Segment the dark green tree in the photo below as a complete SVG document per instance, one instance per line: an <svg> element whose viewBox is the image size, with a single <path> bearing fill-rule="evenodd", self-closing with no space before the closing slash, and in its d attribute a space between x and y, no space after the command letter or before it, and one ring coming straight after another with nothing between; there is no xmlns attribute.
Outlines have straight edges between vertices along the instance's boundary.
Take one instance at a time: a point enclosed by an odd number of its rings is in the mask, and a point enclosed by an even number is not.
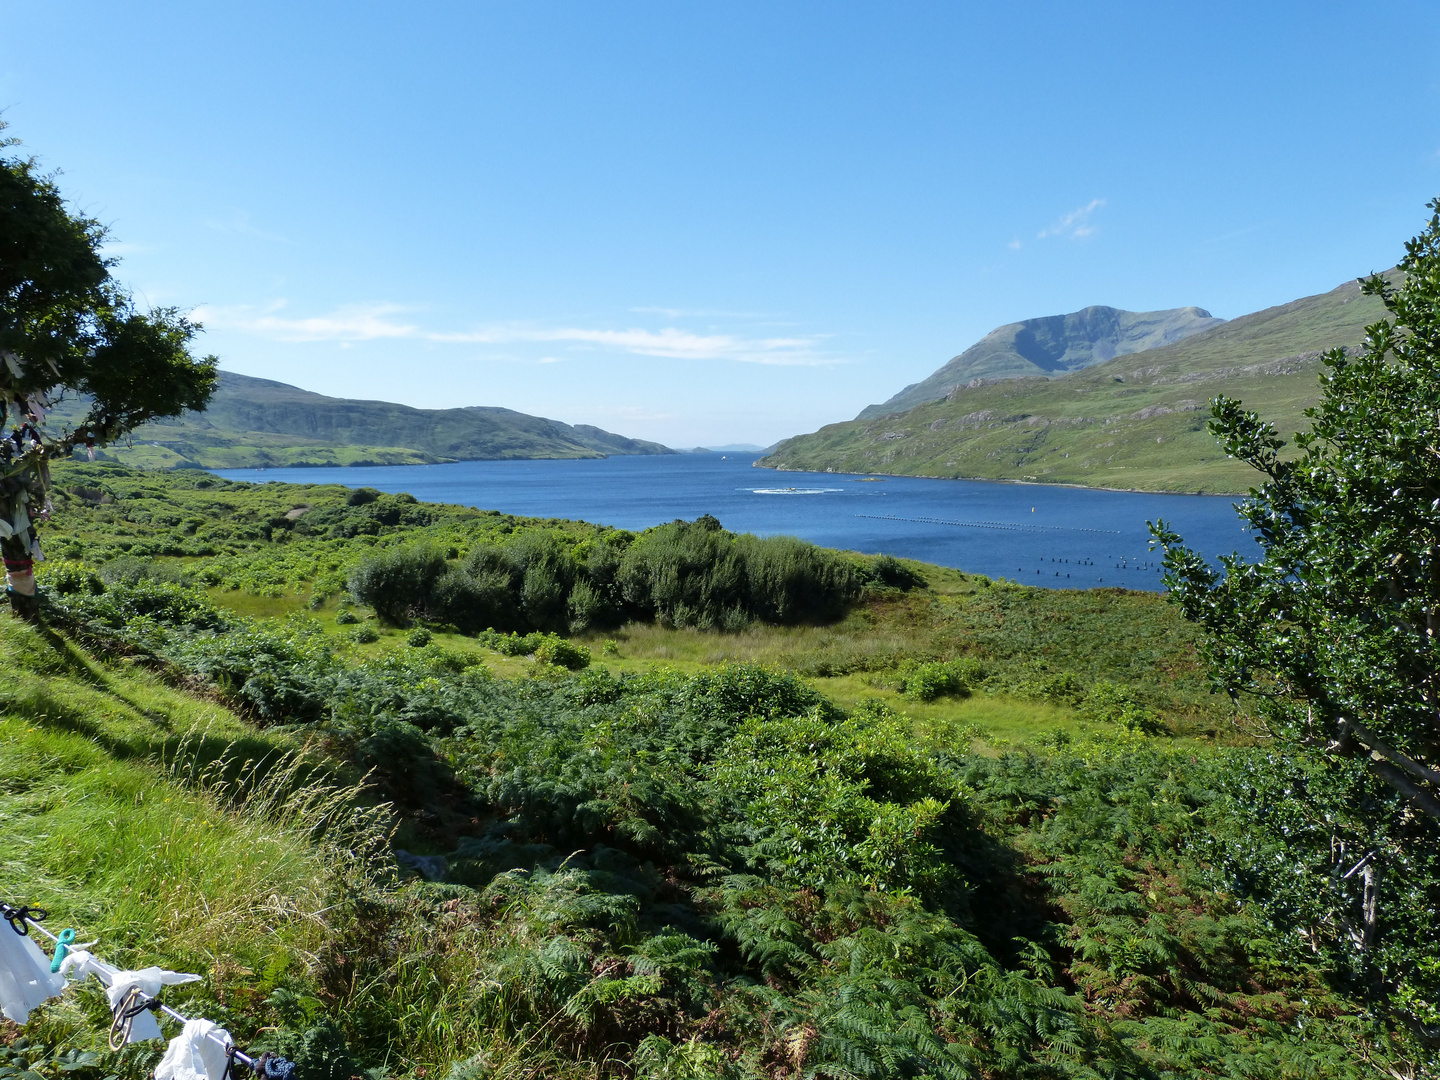
<svg viewBox="0 0 1440 1080"><path fill-rule="evenodd" d="M1250 491L1240 511L1264 553L1257 562L1229 556L1217 572L1160 521L1151 532L1165 550L1166 583L1187 617L1205 626L1213 674L1226 690L1254 695L1273 734L1339 754L1368 756L1376 774L1428 815L1440 820L1440 549L1440 205L1440 198L1428 204L1433 216L1420 236L1407 243L1399 286L1379 274L1362 281L1364 293L1381 296L1390 317L1369 327L1359 350L1334 349L1324 355L1320 403L1307 411L1311 430L1295 436L1292 450L1260 416L1224 396L1214 400L1210 428L1231 455L1264 473L1264 483Z"/></svg>
<svg viewBox="0 0 1440 1080"><path fill-rule="evenodd" d="M33 158L0 155L0 435L0 488L0 545L7 571L7 590L16 613L30 617L36 612L32 563L39 553L34 524L48 514L49 462L70 457L78 444L91 448L115 440L150 419L205 407L216 380L214 357L194 358L188 346L200 327L172 307L141 312L109 273L115 261L101 255L106 230L95 220L69 210L52 176L41 172ZM46 423L46 412L67 394L79 395L89 407L74 428ZM0 138L0 151L16 145L15 139Z"/></svg>

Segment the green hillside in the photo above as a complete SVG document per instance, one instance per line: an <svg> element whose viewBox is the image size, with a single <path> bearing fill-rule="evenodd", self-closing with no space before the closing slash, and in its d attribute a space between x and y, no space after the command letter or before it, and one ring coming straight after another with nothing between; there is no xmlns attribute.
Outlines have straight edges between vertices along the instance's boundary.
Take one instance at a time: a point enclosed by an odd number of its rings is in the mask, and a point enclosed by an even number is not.
<svg viewBox="0 0 1440 1080"><path fill-rule="evenodd" d="M548 601L561 571L632 599L637 552L672 559L671 586L711 588L741 539L701 518L687 547L671 524L638 535L577 522L526 519L330 485L238 484L193 471L145 474L108 464L57 466L39 626L0 614L0 818L6 829L0 899L45 907L50 927L74 926L111 963L198 972L204 980L164 991L170 1006L222 1022L241 1048L285 1053L303 1080L799 1080L1339 1077L1432 1075L1438 976L1431 956L1440 879L1430 862L1394 862L1393 844L1434 851L1436 831L1362 770L1249 739L1249 718L1209 690L1195 632L1159 594L1035 589L928 565L810 550L825 563L848 562L866 585L822 621L710 631L624 614L576 631ZM162 1044L106 1050L110 1008L94 984L40 1007L23 1028L0 1021L0 1075L22 1080L145 1080ZM374 611L353 590L409 552L491 583L518 574L518 612L561 632L460 634L453 625ZM1383 842L1390 867L1380 934L1368 951L1351 931L1364 891L1334 869ZM403 574L389 583L396 597L424 584Z"/></svg>
<svg viewBox="0 0 1440 1080"><path fill-rule="evenodd" d="M389 402L333 398L274 381L221 372L218 389L206 411L149 423L136 430L129 446L114 446L104 453L127 464L153 468L198 467L207 468L434 463L459 460L596 458L614 455L668 454L674 451L659 444L626 438L589 425L570 425L497 407L419 409ZM56 423L78 416L78 403L68 403L53 416Z"/></svg>
<svg viewBox="0 0 1440 1080"><path fill-rule="evenodd" d="M997 328L919 383L911 384L885 402L862 410L857 419L867 419L905 411L922 403L945 398L954 388L977 378L1007 378L1050 375L1079 370L1118 356L1171 344L1223 323L1202 309L1193 307L1147 312L1131 312L1104 306L1092 306L1075 313L1024 320Z"/></svg>
<svg viewBox="0 0 1440 1080"><path fill-rule="evenodd" d="M974 381L954 389L944 400L922 404L903 414L839 423L783 442L759 464L782 469L1035 481L1158 491L1239 492L1252 482L1247 468L1225 458L1206 429L1209 400L1220 393L1239 398L1288 433L1304 428L1303 410L1316 401L1320 350L1360 344L1365 326L1380 319L1385 311L1377 298L1362 296L1353 281L1333 290L1234 319L1174 344L1130 354L1063 376Z"/></svg>

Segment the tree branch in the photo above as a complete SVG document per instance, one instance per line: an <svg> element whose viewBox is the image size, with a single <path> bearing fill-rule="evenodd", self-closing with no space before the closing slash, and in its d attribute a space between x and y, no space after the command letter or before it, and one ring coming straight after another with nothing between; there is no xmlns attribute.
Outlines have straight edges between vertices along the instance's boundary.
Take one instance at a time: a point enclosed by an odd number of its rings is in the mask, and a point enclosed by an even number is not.
<svg viewBox="0 0 1440 1080"><path fill-rule="evenodd" d="M1440 802L1411 783L1401 771L1385 761L1374 762L1376 773L1399 792L1409 798L1422 810L1440 822Z"/></svg>
<svg viewBox="0 0 1440 1080"><path fill-rule="evenodd" d="M1416 778L1440 785L1440 772L1414 760L1402 752L1394 749L1369 730L1350 720L1341 719L1336 725L1342 740L1348 735L1372 751L1408 772Z"/></svg>

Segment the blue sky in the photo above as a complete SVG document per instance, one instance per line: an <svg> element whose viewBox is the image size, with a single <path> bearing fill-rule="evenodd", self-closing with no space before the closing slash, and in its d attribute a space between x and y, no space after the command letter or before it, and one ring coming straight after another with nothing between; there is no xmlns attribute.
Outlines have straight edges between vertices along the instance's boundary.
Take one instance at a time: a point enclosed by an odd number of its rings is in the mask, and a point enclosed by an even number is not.
<svg viewBox="0 0 1440 1080"><path fill-rule="evenodd" d="M1440 5L1325 3L645 3L89 2L0 0L0 109L26 150L57 169L74 204L111 226L119 275L147 303L197 309L223 367L332 394L387 399L420 406L499 405L677 445L771 441L850 416L929 372L1000 323L1102 303L1139 310L1196 304L1226 318L1309 294L1394 262L1440 188Z"/></svg>

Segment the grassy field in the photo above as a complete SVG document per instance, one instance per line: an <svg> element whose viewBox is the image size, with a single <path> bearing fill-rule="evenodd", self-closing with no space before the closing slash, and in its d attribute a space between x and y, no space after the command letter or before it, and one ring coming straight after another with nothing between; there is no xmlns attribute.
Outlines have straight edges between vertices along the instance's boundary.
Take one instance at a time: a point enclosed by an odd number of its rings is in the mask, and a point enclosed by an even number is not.
<svg viewBox="0 0 1440 1080"><path fill-rule="evenodd" d="M358 445L298 444L293 437L268 433L244 433L243 442L232 436L210 436L200 433L178 433L158 428L140 434L154 438L122 444L118 443L98 452L99 459L141 469L169 469L202 467L208 469L352 466L430 464L444 459L408 448Z"/></svg>
<svg viewBox="0 0 1440 1080"><path fill-rule="evenodd" d="M203 973L168 1000L224 1024L244 1047L286 1052L308 1080L563 1077L625 1080L964 1077L1364 1076L1376 1061L1395 1075L1420 1075L1434 1063L1392 1006L1436 997L1422 954L1434 892L1421 873L1390 903L1412 933L1384 937L1388 989L1379 992L1340 930L1360 887L1331 880L1332 847L1370 843L1369 826L1330 806L1318 832L1293 794L1301 781L1341 799L1366 775L1325 777L1316 762L1253 744L1243 716L1209 693L1194 634L1155 593L1042 590L913 563L866 587L833 622L712 631L635 621L570 635L570 670L547 662L529 639L387 623L344 593L349 572L377 553L422 543L453 565L497 537L591 549L610 532L584 523L528 520L328 486L231 484L201 475L76 466L59 469L41 628L0 616L0 813L0 897L50 907L50 923L98 935L107 960ZM93 985L41 1009L24 1030L0 1024L0 1039L42 1080L140 1080L156 1063L159 1045L104 1052L107 1007ZM1296 882L1332 906L1296 912ZM1387 828L1416 828L1395 806Z"/></svg>
<svg viewBox="0 0 1440 1080"><path fill-rule="evenodd" d="M1237 398L1277 426L1284 437L1308 427L1303 411L1318 400L1319 350L1360 344L1365 326L1379 320L1385 311L1377 298L1362 296L1352 282L1328 293L1239 318L1175 344L1125 356L1061 377L1016 379L957 388L947 400L927 403L901 414L835 424L785 442L761 464L782 469L1017 480L1139 490L1221 493L1243 492L1256 482L1249 468L1226 458L1206 428L1209 400L1220 394Z"/></svg>

